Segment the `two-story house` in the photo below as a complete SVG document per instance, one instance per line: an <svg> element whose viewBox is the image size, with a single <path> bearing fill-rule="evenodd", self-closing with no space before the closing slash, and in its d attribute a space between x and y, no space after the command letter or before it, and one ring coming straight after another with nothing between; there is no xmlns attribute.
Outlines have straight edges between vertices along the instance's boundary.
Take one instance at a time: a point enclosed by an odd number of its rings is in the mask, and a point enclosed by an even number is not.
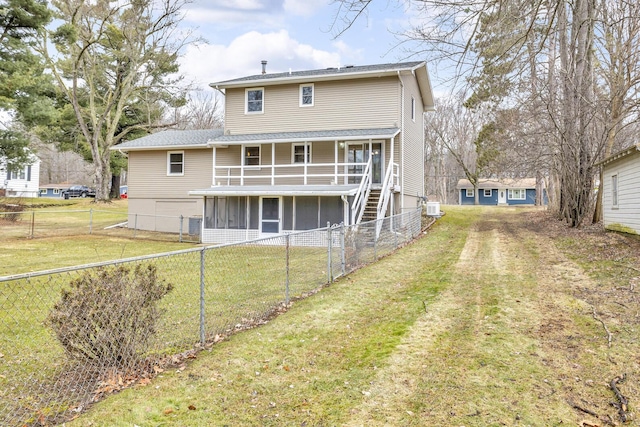
<svg viewBox="0 0 640 427"><path fill-rule="evenodd" d="M334 68L298 72L268 73L264 73L211 84L225 95L225 122L223 130L166 131L121 144L114 148L129 153L129 214L139 214L138 226L144 226L143 214L202 216L202 242L218 243L252 239L279 233L318 228L337 223L354 224L417 208L424 195L424 148L423 113L434 109L433 96L425 62L415 62ZM160 230L158 219L148 219L150 228Z"/></svg>
<svg viewBox="0 0 640 427"><path fill-rule="evenodd" d="M8 168L6 161L0 159L0 196L33 198L39 196L39 188L40 160L36 155L30 154L31 159L29 164L16 168Z"/></svg>

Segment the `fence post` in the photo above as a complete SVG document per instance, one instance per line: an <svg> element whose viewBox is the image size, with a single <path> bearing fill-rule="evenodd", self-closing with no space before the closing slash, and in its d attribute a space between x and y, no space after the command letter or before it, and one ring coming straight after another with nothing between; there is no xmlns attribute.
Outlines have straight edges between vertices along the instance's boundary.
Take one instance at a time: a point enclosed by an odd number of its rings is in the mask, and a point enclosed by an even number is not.
<svg viewBox="0 0 640 427"><path fill-rule="evenodd" d="M332 228L330 222L327 222L328 249L327 256L328 260L327 261L327 283L332 283L333 279L332 270Z"/></svg>
<svg viewBox="0 0 640 427"><path fill-rule="evenodd" d="M390 218L390 228L392 231L394 235L395 244L395 248L396 250L399 246L398 239L398 234L396 230L395 229L395 223L394 219L395 217L393 214Z"/></svg>
<svg viewBox="0 0 640 427"><path fill-rule="evenodd" d="M345 225L343 221L341 224L341 233L340 237L341 241L341 265L342 275L344 276L346 272L346 261L345 234Z"/></svg>
<svg viewBox="0 0 640 427"><path fill-rule="evenodd" d="M94 209L90 208L89 229L89 233L91 236L92 232L92 222L93 210Z"/></svg>
<svg viewBox="0 0 640 427"><path fill-rule="evenodd" d="M374 256L374 263L378 259L377 255L377 251L378 229L379 221L383 221L383 219L377 219L375 223L375 227L373 235ZM382 224L379 226L381 227L384 225Z"/></svg>
<svg viewBox="0 0 640 427"><path fill-rule="evenodd" d="M289 284L290 286L289 279L289 275L290 253L290 235L286 233L285 237L286 259L286 270L285 293L285 304L288 305L289 303L290 298L289 293Z"/></svg>
<svg viewBox="0 0 640 427"><path fill-rule="evenodd" d="M183 241L182 235L183 225L183 215L180 215L179 220L179 242L182 243Z"/></svg>
<svg viewBox="0 0 640 427"><path fill-rule="evenodd" d="M30 237L33 238L34 238L35 219L35 211L32 211L31 214L31 224Z"/></svg>
<svg viewBox="0 0 640 427"><path fill-rule="evenodd" d="M205 343L205 249L204 247L200 252L200 314L199 318L200 322L200 343L203 347Z"/></svg>

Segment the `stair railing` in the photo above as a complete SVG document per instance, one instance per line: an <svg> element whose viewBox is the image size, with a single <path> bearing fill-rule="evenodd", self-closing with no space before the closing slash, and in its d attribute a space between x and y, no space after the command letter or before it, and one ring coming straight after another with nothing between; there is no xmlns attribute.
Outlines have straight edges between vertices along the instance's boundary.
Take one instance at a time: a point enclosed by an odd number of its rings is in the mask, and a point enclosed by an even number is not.
<svg viewBox="0 0 640 427"><path fill-rule="evenodd" d="M388 204L392 194L392 190L394 186L394 178L398 176L397 172L393 171L399 167L396 163L392 163L389 168L387 168L377 207L376 238L377 239L380 233L385 215L387 210Z"/></svg>
<svg viewBox="0 0 640 427"><path fill-rule="evenodd" d="M353 224L359 224L362 219L364 213L367 200L370 192L372 180L372 156L370 156L366 166L359 186L354 198L354 202L351 211L351 216L353 220Z"/></svg>

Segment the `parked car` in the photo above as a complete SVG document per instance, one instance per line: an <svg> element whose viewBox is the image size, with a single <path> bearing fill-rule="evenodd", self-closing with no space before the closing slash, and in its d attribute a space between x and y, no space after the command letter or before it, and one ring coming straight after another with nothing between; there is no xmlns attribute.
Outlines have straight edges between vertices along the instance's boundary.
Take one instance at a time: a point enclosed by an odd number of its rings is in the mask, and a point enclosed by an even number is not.
<svg viewBox="0 0 640 427"><path fill-rule="evenodd" d="M84 198L89 197L95 197L95 190L89 187L82 185L74 185L63 191L63 198L67 199L74 197L80 197Z"/></svg>

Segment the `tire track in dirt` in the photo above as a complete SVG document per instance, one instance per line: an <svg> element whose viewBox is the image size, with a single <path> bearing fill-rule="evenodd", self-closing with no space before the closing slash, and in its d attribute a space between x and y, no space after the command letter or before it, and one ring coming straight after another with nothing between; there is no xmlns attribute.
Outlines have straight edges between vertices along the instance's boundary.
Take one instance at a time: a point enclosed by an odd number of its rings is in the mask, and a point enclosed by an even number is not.
<svg viewBox="0 0 640 427"><path fill-rule="evenodd" d="M582 399L574 387L565 387L567 365L576 355L576 347L562 345L581 333L574 324L575 310L583 313L585 306L564 291L568 281L588 280L579 267L562 257L548 239L528 232L517 222L523 220L514 212L494 210L487 212L471 229L455 267L455 273L450 286L426 306L426 312L416 322L389 360L389 364L380 370L360 406L353 410L347 426L380 425L555 425L559 423L577 424L584 416L571 405L572 399Z"/></svg>

